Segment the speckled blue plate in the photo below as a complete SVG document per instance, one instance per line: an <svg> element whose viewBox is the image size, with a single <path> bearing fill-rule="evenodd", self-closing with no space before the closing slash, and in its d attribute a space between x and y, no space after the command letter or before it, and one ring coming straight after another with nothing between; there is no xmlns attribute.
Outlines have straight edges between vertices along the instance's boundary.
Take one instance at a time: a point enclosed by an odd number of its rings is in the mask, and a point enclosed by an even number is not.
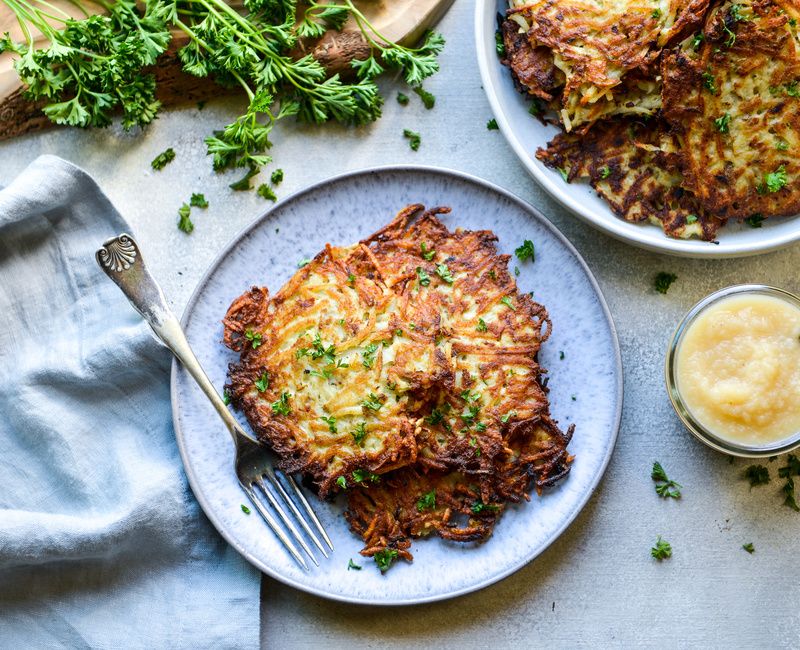
<svg viewBox="0 0 800 650"><path fill-rule="evenodd" d="M454 210L442 220L451 228L491 229L499 236L499 251L510 254L527 238L536 244L536 262L521 263L518 283L523 291L535 291L536 299L546 305L553 322L553 333L540 352L540 362L549 369L551 411L564 427L574 421L577 430L569 449L576 457L570 475L555 488L507 510L489 540L483 545L451 543L436 538L413 542L414 563L400 563L382 576L372 562L359 557L360 539L351 533L342 515L343 504L312 501L335 545L333 556L308 574L299 569L258 516L243 514L239 504L246 502L233 473L233 446L218 416L186 372L175 362L172 371L172 403L177 439L190 484L204 511L225 539L259 569L284 583L327 598L357 603L392 605L440 600L473 591L498 581L531 561L553 542L576 517L600 481L613 450L619 426L622 402L622 371L617 337L605 302L589 269L569 242L535 209L507 192L478 179L456 172L424 167L389 167L347 174L310 187L281 202L242 232L224 249L200 283L186 309L182 322L193 348L214 384L221 390L234 355L223 346L221 320L232 300L252 285L266 285L274 292L296 271L298 260L315 255L328 242L342 246L362 239L390 221L399 209L410 203L451 206ZM360 571L347 571L350 557L365 567Z"/></svg>

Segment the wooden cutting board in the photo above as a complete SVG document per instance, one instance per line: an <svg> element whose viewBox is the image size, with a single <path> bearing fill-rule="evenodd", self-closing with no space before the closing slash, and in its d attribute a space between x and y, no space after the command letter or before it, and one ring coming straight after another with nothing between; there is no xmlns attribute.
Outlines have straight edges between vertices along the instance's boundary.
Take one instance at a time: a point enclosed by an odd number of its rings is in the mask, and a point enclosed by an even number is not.
<svg viewBox="0 0 800 650"><path fill-rule="evenodd" d="M436 24L454 0L364 0L356 3L375 27L390 40L406 44L416 42L427 29ZM13 55L9 52L0 55L0 141L28 132L56 126L41 113L41 105L26 100L22 94L23 88L13 67ZM184 33L176 31L169 49L160 59L154 71L157 81L157 96L164 106L202 101L228 91L207 78L198 78L182 73L176 51L188 41ZM329 31L319 40L301 42L296 53L298 57L309 52L332 73L350 71L350 61L355 58L367 58L370 49L357 27L350 20L340 32ZM20 28L15 17L5 5L0 2L0 34L9 31L14 40L21 40ZM48 0L74 17L80 17L80 11L68 0Z"/></svg>

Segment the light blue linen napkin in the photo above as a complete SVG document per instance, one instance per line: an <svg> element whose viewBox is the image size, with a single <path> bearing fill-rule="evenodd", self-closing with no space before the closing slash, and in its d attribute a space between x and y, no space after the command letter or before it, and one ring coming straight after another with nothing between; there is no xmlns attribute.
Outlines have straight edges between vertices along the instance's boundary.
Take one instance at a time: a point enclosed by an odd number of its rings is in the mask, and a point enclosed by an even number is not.
<svg viewBox="0 0 800 650"><path fill-rule="evenodd" d="M169 353L158 345L118 289L100 271L93 258L99 243L129 228L91 178L80 169L54 156L40 157L0 193L0 648L257 648L259 631L259 574L219 537L202 513L188 487L174 438L168 390Z"/></svg>

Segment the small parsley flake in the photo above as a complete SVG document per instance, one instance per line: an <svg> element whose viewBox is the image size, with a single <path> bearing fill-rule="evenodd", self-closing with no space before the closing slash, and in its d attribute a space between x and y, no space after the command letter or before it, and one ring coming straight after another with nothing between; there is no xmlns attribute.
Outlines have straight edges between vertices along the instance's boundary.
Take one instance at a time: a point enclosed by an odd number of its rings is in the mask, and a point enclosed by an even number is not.
<svg viewBox="0 0 800 650"><path fill-rule="evenodd" d="M421 254L426 261L432 261L435 256L436 251L433 249L428 250L426 245L423 241L420 245Z"/></svg>
<svg viewBox="0 0 800 650"><path fill-rule="evenodd" d="M653 558L660 561L672 557L672 549L670 544L659 535L655 546L651 548L651 554Z"/></svg>
<svg viewBox="0 0 800 650"><path fill-rule="evenodd" d="M401 92L397 92L397 102L401 105L406 106L409 102L409 97L405 94Z"/></svg>
<svg viewBox="0 0 800 650"><path fill-rule="evenodd" d="M687 225L690 225L697 222L698 218L696 214L691 214L686 217L685 221Z"/></svg>
<svg viewBox="0 0 800 650"><path fill-rule="evenodd" d="M517 308L513 305L511 298L508 296L504 296L504 297L500 299L500 302L505 305L510 309L514 311L516 311Z"/></svg>
<svg viewBox="0 0 800 650"><path fill-rule="evenodd" d="M454 284L454 279L451 272L449 268L446 264L442 263L436 265L436 274L444 281L448 284Z"/></svg>
<svg viewBox="0 0 800 650"><path fill-rule="evenodd" d="M491 118L487 123L486 126L487 130L499 130L499 127L497 122L495 118Z"/></svg>
<svg viewBox="0 0 800 650"><path fill-rule="evenodd" d="M245 338L250 341L253 349L257 349L262 343L262 334L254 331L248 328L245 332Z"/></svg>
<svg viewBox="0 0 800 650"><path fill-rule="evenodd" d="M279 168L273 171L271 175L271 181L273 185L277 185L281 183L284 179L284 170Z"/></svg>
<svg viewBox="0 0 800 650"><path fill-rule="evenodd" d="M754 546L752 542L748 542L750 543L743 544L742 548L747 552L750 554L753 554L755 550Z"/></svg>
<svg viewBox="0 0 800 650"><path fill-rule="evenodd" d="M288 401L291 397L290 393L284 392L281 395L280 399L272 403L271 407L274 413L278 415L288 415L291 413L291 409L289 406Z"/></svg>
<svg viewBox="0 0 800 650"><path fill-rule="evenodd" d="M348 562L348 566L347 569L348 571L352 569L353 570L360 571L363 567L359 565L354 563L354 562L351 557Z"/></svg>
<svg viewBox="0 0 800 650"><path fill-rule="evenodd" d="M269 375L265 370L260 376L254 383L257 390L261 393L265 392L269 386Z"/></svg>
<svg viewBox="0 0 800 650"><path fill-rule="evenodd" d="M518 259L522 262L529 260L532 262L535 261L535 248L533 242L530 240L524 240L522 245L515 249L515 254Z"/></svg>
<svg viewBox="0 0 800 650"><path fill-rule="evenodd" d="M328 428L331 433L338 433L337 424L337 418L333 416L324 417L326 416L321 416L320 419L328 425Z"/></svg>
<svg viewBox="0 0 800 650"><path fill-rule="evenodd" d="M202 193L192 193L189 203L191 207L206 208L210 205Z"/></svg>
<svg viewBox="0 0 800 650"><path fill-rule="evenodd" d="M657 292L662 294L666 294L673 282L677 279L677 275L665 272L659 272L654 279L654 287Z"/></svg>
<svg viewBox="0 0 800 650"><path fill-rule="evenodd" d="M660 463L657 460L653 465L651 473L651 478L656 482L655 489L656 493L662 498L669 498L678 499L681 497L680 484L668 478L667 474Z"/></svg>
<svg viewBox="0 0 800 650"><path fill-rule="evenodd" d="M175 151L171 148L169 148L164 151L158 155L152 160L151 165L152 169L159 171L163 169L164 167L175 159L176 155Z"/></svg>
<svg viewBox="0 0 800 650"><path fill-rule="evenodd" d="M365 428L366 424L365 422L361 422L357 425L355 430L351 432L355 445L361 446L367 434Z"/></svg>
<svg viewBox="0 0 800 650"><path fill-rule="evenodd" d="M761 465L750 465L743 471L743 478L749 481L751 489L754 487L768 484L770 481L769 469L765 466Z"/></svg>
<svg viewBox="0 0 800 650"><path fill-rule="evenodd" d="M426 91L421 85L413 87L413 91L420 97L424 106L428 111L434 108L436 100L435 96L431 92Z"/></svg>
<svg viewBox="0 0 800 650"><path fill-rule="evenodd" d="M478 321L478 325L476 326L476 330L480 332L485 332L489 329L486 323L483 318L479 318Z"/></svg>
<svg viewBox="0 0 800 650"><path fill-rule="evenodd" d="M343 476L339 476L336 481L336 484L342 489L347 489L347 482L345 477Z"/></svg>
<svg viewBox="0 0 800 650"><path fill-rule="evenodd" d="M178 211L179 218L178 229L187 234L189 234L194 230L194 225L190 218L191 209L189 205L184 202Z"/></svg>
<svg viewBox="0 0 800 650"><path fill-rule="evenodd" d="M273 202L277 202L277 197L274 191L266 184L260 184L257 189L257 194L266 200L269 200Z"/></svg>
<svg viewBox="0 0 800 650"><path fill-rule="evenodd" d="M731 118L729 113L726 113L721 116L713 121L715 127L720 133L725 134L729 133L729 125Z"/></svg>
<svg viewBox="0 0 800 650"><path fill-rule="evenodd" d="M367 398L361 402L362 406L370 410L377 411L383 406L383 403L374 393L370 392Z"/></svg>
<svg viewBox="0 0 800 650"><path fill-rule="evenodd" d="M412 151L418 151L420 147L421 143L421 135L406 128L403 132L403 136L409 140L409 145Z"/></svg>
<svg viewBox="0 0 800 650"><path fill-rule="evenodd" d="M241 508L242 512L249 515L251 512L250 508L244 504L241 504Z"/></svg>
<svg viewBox="0 0 800 650"><path fill-rule="evenodd" d="M602 179L606 179L611 175L611 171L610 167L607 165L600 169L600 178Z"/></svg>
<svg viewBox="0 0 800 650"><path fill-rule="evenodd" d="M416 273L418 277L420 286L425 287L430 286L430 277L426 271L421 267L416 267Z"/></svg>
<svg viewBox="0 0 800 650"><path fill-rule="evenodd" d="M762 224L765 219L761 214L757 213L752 215L744 220L745 223L752 228L761 228Z"/></svg>
<svg viewBox="0 0 800 650"><path fill-rule="evenodd" d="M431 510L435 509L436 505L435 492L435 488L429 492L422 495L418 500L416 506L418 511L421 512L425 510Z"/></svg>
<svg viewBox="0 0 800 650"><path fill-rule="evenodd" d="M373 559L382 573L385 573L391 566L398 556L398 551L395 549L385 548L373 554Z"/></svg>

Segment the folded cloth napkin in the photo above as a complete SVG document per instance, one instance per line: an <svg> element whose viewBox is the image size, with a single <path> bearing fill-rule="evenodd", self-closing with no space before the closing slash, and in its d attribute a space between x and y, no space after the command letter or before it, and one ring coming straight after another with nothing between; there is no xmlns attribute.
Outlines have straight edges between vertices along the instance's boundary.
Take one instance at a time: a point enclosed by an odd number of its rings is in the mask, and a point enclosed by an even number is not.
<svg viewBox="0 0 800 650"><path fill-rule="evenodd" d="M99 243L129 228L91 178L80 169L54 156L40 157L0 193L0 648L257 648L259 636L259 575L212 529L189 490L175 442L170 411L168 381L169 353L159 345L116 287L100 271L93 258Z"/></svg>

